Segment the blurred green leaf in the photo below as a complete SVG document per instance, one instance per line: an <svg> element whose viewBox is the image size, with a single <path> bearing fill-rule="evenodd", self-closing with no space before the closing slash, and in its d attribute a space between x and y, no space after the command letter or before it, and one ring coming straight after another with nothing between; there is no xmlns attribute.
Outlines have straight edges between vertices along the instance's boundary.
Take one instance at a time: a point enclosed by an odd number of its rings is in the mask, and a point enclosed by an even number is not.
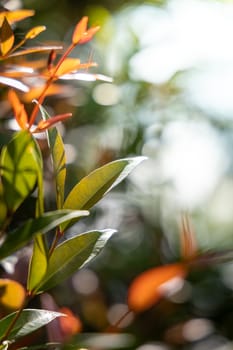
<svg viewBox="0 0 233 350"><path fill-rule="evenodd" d="M36 330L47 324L57 317L64 316L62 313L45 310L37 309L26 309L22 311L22 312L19 318L14 325L10 333L7 338L9 340L16 339L24 336L31 333ZM4 318L0 320L0 341L4 336L15 317L18 312L14 312Z"/></svg>
<svg viewBox="0 0 233 350"><path fill-rule="evenodd" d="M136 166L146 159L145 157L136 157L134 158L128 158L114 161L103 166L90 173L89 175L85 177L73 188L69 194L66 199L63 207L66 209L77 209L75 210L89 209L95 204L107 193L125 179ZM67 227L67 223L61 226L63 230Z"/></svg>
<svg viewBox="0 0 233 350"><path fill-rule="evenodd" d="M38 233L38 232L45 233L61 224L62 223L73 219L79 217L88 215L88 211L81 211L59 210L61 211L48 212L44 214L40 217L27 220L22 226L7 234L6 238L3 244L0 248L0 259L4 258L22 247Z"/></svg>
<svg viewBox="0 0 233 350"><path fill-rule="evenodd" d="M47 134L48 142L51 153L52 160L55 179L56 184L57 206L59 210L62 206L64 201L64 194L66 174L66 158L64 146L62 138L56 127L54 127L47 130ZM46 120L50 119L50 116L44 108L40 105L40 109L43 119Z"/></svg>
<svg viewBox="0 0 233 350"><path fill-rule="evenodd" d="M48 268L46 274L44 278L36 289L36 291L41 292L51 288L58 284L67 278L75 272L79 268L83 266L95 257L102 249L115 231L116 230L107 229L107 230L87 232L74 237L68 240L61 244L55 249L48 262Z"/></svg>
<svg viewBox="0 0 233 350"><path fill-rule="evenodd" d="M6 201L4 199L3 193L3 189L2 182L0 182L0 228L4 222L5 218L6 220L7 214L7 208Z"/></svg>
<svg viewBox="0 0 233 350"><path fill-rule="evenodd" d="M35 186L38 178L38 164L36 160L36 154L37 152L35 142L30 133L26 131L22 131L17 133L7 146L3 148L0 161L2 182L4 191L4 197L9 211L13 213L30 193L31 193Z"/></svg>

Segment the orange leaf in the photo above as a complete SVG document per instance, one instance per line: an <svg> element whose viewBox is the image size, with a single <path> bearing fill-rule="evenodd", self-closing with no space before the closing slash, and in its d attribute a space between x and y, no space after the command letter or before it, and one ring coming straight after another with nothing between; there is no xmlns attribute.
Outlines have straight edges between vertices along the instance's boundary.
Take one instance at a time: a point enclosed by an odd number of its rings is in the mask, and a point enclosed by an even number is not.
<svg viewBox="0 0 233 350"><path fill-rule="evenodd" d="M28 117L23 104L20 101L17 95L14 90L9 90L8 97L10 103L13 109L15 116L15 118L17 122L21 129L26 130L28 129Z"/></svg>
<svg viewBox="0 0 233 350"><path fill-rule="evenodd" d="M26 40L35 38L37 36L42 32L46 30L46 27L44 26L38 26L34 27L27 32L25 36L25 38Z"/></svg>
<svg viewBox="0 0 233 350"><path fill-rule="evenodd" d="M24 103L29 103L33 101L31 100L37 100L43 91L44 89L44 85L36 87L32 87L29 91L24 94L22 94L22 101L26 102ZM61 94L65 92L69 91L69 89L67 86L55 84L51 84L53 85L50 85L46 92L46 96Z"/></svg>
<svg viewBox="0 0 233 350"><path fill-rule="evenodd" d="M80 61L79 59L71 58L66 58L62 63L58 69L57 71L56 68L56 66L50 69L49 71L49 75L53 75L55 70L56 70L55 76L56 75L58 77L71 72L78 70L80 65Z"/></svg>
<svg viewBox="0 0 233 350"><path fill-rule="evenodd" d="M34 15L35 13L35 11L33 10L17 10L15 11L6 11L0 12L0 24L3 22L4 18L5 17L6 17L9 23L12 24L16 22L20 21L26 18Z"/></svg>
<svg viewBox="0 0 233 350"><path fill-rule="evenodd" d="M19 309L23 304L25 299L25 291L22 285L19 283L13 280L7 279L0 279L0 305L6 309L15 310Z"/></svg>
<svg viewBox="0 0 233 350"><path fill-rule="evenodd" d="M76 26L73 33L72 40L73 44L75 45L79 44L83 44L91 40L94 35L100 28L99 26L93 27L87 30L88 17L84 16Z"/></svg>
<svg viewBox="0 0 233 350"><path fill-rule="evenodd" d="M177 286L176 282L180 282L186 276L187 272L187 268L182 264L179 263L175 264L166 265L150 269L146 271L137 277L135 279L130 286L128 293L128 304L130 309L137 312L143 311L149 308L167 294L173 292Z"/></svg>
<svg viewBox="0 0 233 350"><path fill-rule="evenodd" d="M67 315L64 318L64 316L59 318L59 321L62 332L65 337L65 338L69 338L69 337L78 333L81 332L82 328L82 324L79 318L73 314L73 313L69 308L65 307L62 308L58 311Z"/></svg>
<svg viewBox="0 0 233 350"><path fill-rule="evenodd" d="M87 16L84 16L78 23L75 28L73 33L72 40L73 44L77 44L82 37L84 33L85 33L87 28L88 18Z"/></svg>
<svg viewBox="0 0 233 350"><path fill-rule="evenodd" d="M67 114L58 115L51 118L47 120L43 120L39 122L35 130L31 131L34 133L39 133L44 131L51 127L55 124L59 122L63 121L71 117L73 115L70 113L65 113Z"/></svg>
<svg viewBox="0 0 233 350"><path fill-rule="evenodd" d="M2 25L0 29L0 45L1 55L4 56L10 51L14 43L14 34L9 23L8 22L6 18L4 18Z"/></svg>
<svg viewBox="0 0 233 350"><path fill-rule="evenodd" d="M181 255L184 260L189 260L195 258L197 255L197 245L195 237L195 234L190 224L189 218L188 215L183 215L182 218L182 227L180 235L181 247Z"/></svg>

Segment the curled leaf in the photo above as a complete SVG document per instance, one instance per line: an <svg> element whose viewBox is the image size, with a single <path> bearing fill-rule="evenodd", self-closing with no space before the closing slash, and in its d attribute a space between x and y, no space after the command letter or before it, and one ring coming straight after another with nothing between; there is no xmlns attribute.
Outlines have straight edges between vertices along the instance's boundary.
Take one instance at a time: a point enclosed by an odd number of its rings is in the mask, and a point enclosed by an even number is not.
<svg viewBox="0 0 233 350"><path fill-rule="evenodd" d="M0 84L1 84L12 87L19 90L23 92L28 92L29 90L28 86L27 86L21 82L15 79L2 76L0 76Z"/></svg>
<svg viewBox="0 0 233 350"><path fill-rule="evenodd" d="M153 268L146 271L137 277L135 279L130 286L128 293L128 304L131 310L138 312L143 311L151 307L163 297L175 291L185 277L187 273L187 269L185 265L180 263L176 264L171 264Z"/></svg>

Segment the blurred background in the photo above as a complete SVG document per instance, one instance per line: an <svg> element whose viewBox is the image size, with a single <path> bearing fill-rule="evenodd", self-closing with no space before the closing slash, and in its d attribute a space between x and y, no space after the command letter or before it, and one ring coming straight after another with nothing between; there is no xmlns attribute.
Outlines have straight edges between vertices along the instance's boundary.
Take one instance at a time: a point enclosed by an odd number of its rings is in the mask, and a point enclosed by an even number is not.
<svg viewBox="0 0 233 350"><path fill-rule="evenodd" d="M64 125L63 135L67 152L69 173L66 191L78 180L95 168L115 159L138 155L149 157L130 176L128 180L106 196L92 211L92 215L71 229L70 233L93 229L113 228L119 231L110 241L102 254L86 269L81 270L62 286L51 291L51 295L42 301L47 308L50 296L57 305L69 307L81 320L85 332L101 332L114 323L126 312L127 289L134 277L149 268L180 260L179 232L182 213L189 212L200 252L216 252L233 247L233 69L233 0L166 0L136 1L90 0L82 1L62 0L58 1L12 0L7 3L8 8L22 7L36 10L35 16L20 23L17 31L24 32L32 25L46 25L47 31L41 34L37 42L69 42L74 26L83 15L87 15L91 25L101 25L101 29L90 43L80 47L72 54L84 61L92 60L99 64L89 72L104 74L113 78L113 83L101 82L70 82L72 88L68 94L47 100L46 106L50 111L73 112L73 118ZM122 324L122 335L99 345L100 349L122 348L142 350L193 349L233 350L233 262L209 265L193 271L181 289L149 310L139 315L129 315ZM54 200L48 171L47 191L50 195L47 206L52 206Z"/></svg>

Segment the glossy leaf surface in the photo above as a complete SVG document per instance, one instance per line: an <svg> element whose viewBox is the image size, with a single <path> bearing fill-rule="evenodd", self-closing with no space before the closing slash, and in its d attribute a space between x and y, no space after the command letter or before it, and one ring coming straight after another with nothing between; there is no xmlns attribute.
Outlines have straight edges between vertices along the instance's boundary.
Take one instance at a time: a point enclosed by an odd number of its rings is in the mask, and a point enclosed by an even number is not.
<svg viewBox="0 0 233 350"><path fill-rule="evenodd" d="M31 333L47 324L57 317L64 316L62 313L45 310L37 309L26 309L22 311L22 312L19 318L12 329L8 337L8 340L15 339L19 338ZM10 325L12 321L15 317L16 313L13 313L0 320L0 340L3 338Z"/></svg>
<svg viewBox="0 0 233 350"><path fill-rule="evenodd" d="M26 93L27 92L29 91L29 87L21 82L15 79L7 77L1 76L0 77L0 84L6 85L14 88Z"/></svg>
<svg viewBox="0 0 233 350"><path fill-rule="evenodd" d="M109 230L95 231L87 232L67 240L56 248L50 258L48 262L48 268L44 279L38 287L36 291L41 292L51 288L58 284L67 278L75 272L79 268L83 266L95 257L102 249L105 245L108 240L112 235L115 231L110 229Z"/></svg>
<svg viewBox="0 0 233 350"><path fill-rule="evenodd" d="M76 211L62 210L60 211L48 212L44 214L40 217L27 220L22 226L18 228L13 231L8 233L4 242L0 247L0 260L11 254L22 247L26 244L38 233L45 233L52 229L57 227L63 222L71 220L75 218L84 216L88 215L88 211Z"/></svg>
<svg viewBox="0 0 233 350"><path fill-rule="evenodd" d="M131 310L138 312L143 311L149 308L167 294L169 294L186 275L187 273L187 268L182 264L176 263L178 264L173 264L156 267L146 271L137 277L135 279L130 286L128 293L128 303Z"/></svg>
<svg viewBox="0 0 233 350"><path fill-rule="evenodd" d="M22 131L17 134L3 150L1 156L0 162L2 182L4 190L4 197L8 207L9 211L14 212L30 193L31 193L35 186L38 178L38 166L36 154L37 152L35 142L30 133L26 131Z"/></svg>
<svg viewBox="0 0 233 350"><path fill-rule="evenodd" d="M81 180L71 191L68 195L66 199L64 204L64 208L69 209L74 209L78 210L91 208L95 204L107 193L116 186L128 176L132 170L146 158L144 157L138 157L134 158L130 158L118 160L107 164L97 169ZM65 224L61 227L65 230Z"/></svg>

